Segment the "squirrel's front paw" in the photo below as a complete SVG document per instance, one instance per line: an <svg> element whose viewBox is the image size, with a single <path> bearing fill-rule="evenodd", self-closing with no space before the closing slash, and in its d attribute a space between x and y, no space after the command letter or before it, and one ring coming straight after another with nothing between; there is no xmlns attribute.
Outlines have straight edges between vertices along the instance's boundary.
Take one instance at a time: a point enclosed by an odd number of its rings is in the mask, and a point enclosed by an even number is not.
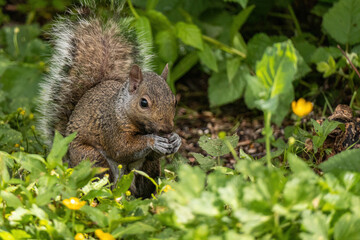
<svg viewBox="0 0 360 240"><path fill-rule="evenodd" d="M172 154L177 152L181 145L181 139L178 134L174 133L173 133L167 138L162 137L155 135L153 135L154 141L155 139L154 144L152 148L155 152L157 152L163 155L167 155Z"/></svg>

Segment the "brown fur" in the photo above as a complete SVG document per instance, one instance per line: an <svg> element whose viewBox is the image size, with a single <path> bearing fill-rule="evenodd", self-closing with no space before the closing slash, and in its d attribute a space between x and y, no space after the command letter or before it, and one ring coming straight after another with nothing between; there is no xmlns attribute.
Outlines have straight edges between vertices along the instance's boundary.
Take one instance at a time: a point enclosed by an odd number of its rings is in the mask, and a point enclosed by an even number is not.
<svg viewBox="0 0 360 240"><path fill-rule="evenodd" d="M74 31L76 34L72 42L75 44L73 55L73 64L69 66L68 81L60 88L59 96L56 100L60 107L58 117L60 119L55 125L55 129L64 135L66 128L66 124L69 120L71 113L74 109L76 104L87 91L103 81L108 80L112 80L124 82L128 74L130 67L134 62L132 55L134 50L134 46L121 36L119 30L114 22L110 21L104 26L97 20L93 19L76 26Z"/></svg>

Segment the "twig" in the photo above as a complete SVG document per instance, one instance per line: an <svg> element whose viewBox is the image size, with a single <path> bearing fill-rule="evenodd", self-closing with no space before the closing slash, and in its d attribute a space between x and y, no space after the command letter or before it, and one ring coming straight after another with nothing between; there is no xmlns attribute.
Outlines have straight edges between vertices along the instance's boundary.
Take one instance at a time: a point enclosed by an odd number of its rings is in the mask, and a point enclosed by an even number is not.
<svg viewBox="0 0 360 240"><path fill-rule="evenodd" d="M360 79L360 74L358 70L357 70L353 64L344 51L339 44L338 46L337 44L337 48L339 48L342 53L348 61L353 69L357 74Z"/></svg>

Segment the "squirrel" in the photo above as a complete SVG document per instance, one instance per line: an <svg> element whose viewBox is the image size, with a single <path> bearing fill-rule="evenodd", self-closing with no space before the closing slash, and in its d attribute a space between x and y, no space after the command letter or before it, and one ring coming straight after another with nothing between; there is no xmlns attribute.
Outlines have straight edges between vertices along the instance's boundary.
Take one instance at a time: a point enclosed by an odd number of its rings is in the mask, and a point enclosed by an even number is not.
<svg viewBox="0 0 360 240"><path fill-rule="evenodd" d="M52 144L51 140L56 130L64 136L77 132L76 138L70 143L66 159L72 168L85 159L90 159L96 167L104 167L109 169L110 181L115 182L124 174L128 174L133 168L143 171L153 178L160 177L160 157L177 152L181 144L181 139L178 134L173 132L175 111L177 103L176 99L166 82L168 71L167 64L160 76L150 70L151 56L148 56L149 45L138 39L134 30L130 27L131 19L118 16L122 7L118 5L112 16L102 17L95 13L96 9L95 1L85 0L81 7L71 12L68 17L63 17L56 22L52 29L54 52L50 61L49 72L40 88L39 112L41 116L39 125L48 145ZM131 186L130 190L134 196L148 198L155 191L155 187L151 181L144 177L136 174ZM117 169L119 164L123 166L122 170Z"/></svg>

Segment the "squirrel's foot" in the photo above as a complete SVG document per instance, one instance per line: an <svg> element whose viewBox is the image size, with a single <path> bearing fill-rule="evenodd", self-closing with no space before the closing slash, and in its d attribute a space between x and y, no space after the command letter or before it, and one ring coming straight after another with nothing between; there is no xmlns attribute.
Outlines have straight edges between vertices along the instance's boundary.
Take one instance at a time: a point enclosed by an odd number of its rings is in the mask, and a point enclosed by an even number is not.
<svg viewBox="0 0 360 240"><path fill-rule="evenodd" d="M174 133L173 133L167 138L162 137L155 135L153 135L154 141L155 139L154 144L152 148L154 151L163 155L167 155L172 154L177 152L181 145L181 139L178 134Z"/></svg>

